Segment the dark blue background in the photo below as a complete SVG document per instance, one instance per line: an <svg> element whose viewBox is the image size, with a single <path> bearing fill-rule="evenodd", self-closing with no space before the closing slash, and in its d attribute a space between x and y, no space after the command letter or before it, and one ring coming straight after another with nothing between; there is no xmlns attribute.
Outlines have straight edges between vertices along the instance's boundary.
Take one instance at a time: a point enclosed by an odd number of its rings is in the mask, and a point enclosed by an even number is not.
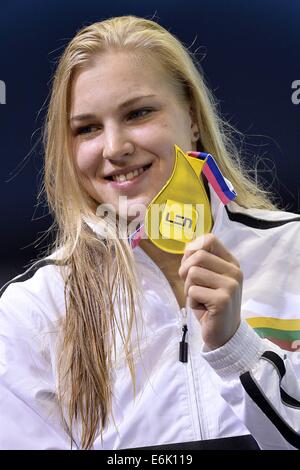
<svg viewBox="0 0 300 470"><path fill-rule="evenodd" d="M85 1L32 1L16 0L0 6L0 80L6 81L7 103L0 106L1 198L1 215L0 282L3 282L20 271L38 252L35 241L50 224L45 207L35 207L42 164L42 149L38 143L45 113L43 106L50 89L50 79L55 67L55 62L66 44L82 26L108 17L129 14L151 17L155 14L155 18L188 46L195 42L191 49L198 52L208 82L218 99L224 116L245 135L243 149L250 163L258 166L266 185L274 190L281 198L283 207L291 211L300 212L299 150L299 128L300 106L292 103L292 82L300 78L299 54L300 50L300 2L295 0L282 1L278 0L216 0L144 1L139 4L133 0Z"/></svg>

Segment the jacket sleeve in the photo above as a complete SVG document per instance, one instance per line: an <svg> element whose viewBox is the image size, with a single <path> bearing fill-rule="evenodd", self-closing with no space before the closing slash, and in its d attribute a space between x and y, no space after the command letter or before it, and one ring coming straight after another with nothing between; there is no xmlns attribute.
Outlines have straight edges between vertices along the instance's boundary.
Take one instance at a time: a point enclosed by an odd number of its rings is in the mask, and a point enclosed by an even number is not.
<svg viewBox="0 0 300 470"><path fill-rule="evenodd" d="M9 286L0 300L0 449L70 449L70 441L62 426L56 397L54 373L49 348L49 337L53 336L53 325L47 324L45 316L41 310L40 300L32 291L28 292L22 287L22 283L16 283Z"/></svg>
<svg viewBox="0 0 300 470"><path fill-rule="evenodd" d="M300 449L300 353L284 351L269 341L260 338L246 322L242 321L241 325L231 340L222 347L212 351L205 351L205 345L202 350L202 355L219 377L220 393L233 409L235 413L246 426L256 440L261 449Z"/></svg>

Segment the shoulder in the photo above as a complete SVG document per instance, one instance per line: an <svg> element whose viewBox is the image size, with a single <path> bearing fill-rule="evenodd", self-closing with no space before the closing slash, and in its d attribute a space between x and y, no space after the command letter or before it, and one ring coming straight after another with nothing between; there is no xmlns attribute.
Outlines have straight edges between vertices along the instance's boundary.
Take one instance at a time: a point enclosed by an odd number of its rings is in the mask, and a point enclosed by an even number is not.
<svg viewBox="0 0 300 470"><path fill-rule="evenodd" d="M226 208L227 214L230 220L237 223L242 224L255 229L262 230L267 230L284 226L291 227L300 230L300 215L295 213L281 210L272 210L252 208L245 208L232 201Z"/></svg>
<svg viewBox="0 0 300 470"><path fill-rule="evenodd" d="M61 320L65 314L64 299L64 277L57 260L49 258L35 263L22 274L13 279L3 287L0 302L0 412L1 417L0 430L0 443L6 442L7 448L67 448L66 438L61 428L56 396L57 350L60 338Z"/></svg>
<svg viewBox="0 0 300 470"><path fill-rule="evenodd" d="M0 291L0 323L8 320L13 323L17 323L32 327L36 323L41 326L41 323L47 324L56 322L65 311L64 280L64 272L67 268L63 265L61 261L53 256L35 262L26 271L12 279L3 286Z"/></svg>
<svg viewBox="0 0 300 470"><path fill-rule="evenodd" d="M225 238L228 239L230 245L239 251L243 250L248 257L255 253L259 253L262 258L262 262L268 254L278 258L294 255L294 264L299 264L300 250L300 215L292 212L277 210L274 211L262 209L246 209L235 203L231 203L226 207L227 221L224 225L225 233Z"/></svg>
<svg viewBox="0 0 300 470"><path fill-rule="evenodd" d="M271 210L251 208L246 209L235 203L230 203L226 208L229 224L236 229L247 233L246 238L253 239L259 238L261 242L265 241L269 241L273 243L278 243L282 248L289 247L300 253L300 215L295 213L281 210Z"/></svg>

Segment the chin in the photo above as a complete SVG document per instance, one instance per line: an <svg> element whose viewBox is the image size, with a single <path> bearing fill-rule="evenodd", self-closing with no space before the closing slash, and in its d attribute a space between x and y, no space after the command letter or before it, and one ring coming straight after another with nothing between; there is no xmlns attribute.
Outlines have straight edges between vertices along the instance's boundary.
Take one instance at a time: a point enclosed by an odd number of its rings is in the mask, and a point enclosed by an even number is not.
<svg viewBox="0 0 300 470"><path fill-rule="evenodd" d="M151 200L147 198L147 199L141 197L127 203L126 207L124 207L120 210L117 209L118 215L123 219L127 219L128 222L132 222L134 220L142 222L144 219L147 208Z"/></svg>

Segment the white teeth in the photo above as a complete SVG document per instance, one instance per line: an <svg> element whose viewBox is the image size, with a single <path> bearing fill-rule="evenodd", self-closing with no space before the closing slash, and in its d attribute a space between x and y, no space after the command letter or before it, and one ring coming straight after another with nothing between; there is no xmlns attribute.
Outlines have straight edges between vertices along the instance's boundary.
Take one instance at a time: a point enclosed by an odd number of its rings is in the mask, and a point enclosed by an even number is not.
<svg viewBox="0 0 300 470"><path fill-rule="evenodd" d="M126 180L129 180L133 178L134 176L133 172L128 172L130 173L126 174Z"/></svg>
<svg viewBox="0 0 300 470"><path fill-rule="evenodd" d="M137 176L138 176L144 172L144 168L140 168L125 174L117 175L113 175L112 177L113 181L122 182L130 180Z"/></svg>
<svg viewBox="0 0 300 470"><path fill-rule="evenodd" d="M126 176L124 175L118 175L116 178L118 179L116 180L122 182L126 180Z"/></svg>

